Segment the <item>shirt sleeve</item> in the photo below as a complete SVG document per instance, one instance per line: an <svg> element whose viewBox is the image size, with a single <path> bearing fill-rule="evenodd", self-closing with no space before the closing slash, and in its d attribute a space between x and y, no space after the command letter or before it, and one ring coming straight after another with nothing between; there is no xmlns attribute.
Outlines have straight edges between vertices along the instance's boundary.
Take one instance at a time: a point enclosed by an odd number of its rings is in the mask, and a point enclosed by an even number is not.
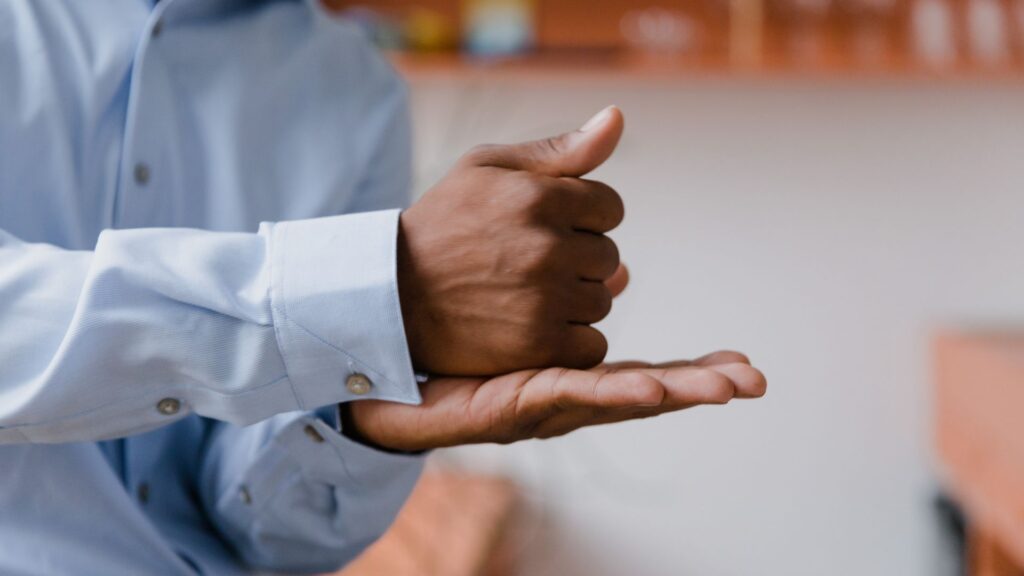
<svg viewBox="0 0 1024 576"><path fill-rule="evenodd" d="M352 560L388 529L418 478L424 463L423 456L383 453L357 443L339 434L333 408L326 408L315 413L284 414L245 429L216 422L200 476L200 493L203 504L216 527L246 564L257 569L289 572L332 572Z"/></svg>
<svg viewBox="0 0 1024 576"><path fill-rule="evenodd" d="M253 568L287 572L332 572L353 559L387 530L419 477L425 457L386 453L363 446L339 433L336 404L316 410L283 414L245 428L222 422L212 422L197 483L205 510L220 533L242 559ZM377 72L388 80L363 117L376 127L373 140L366 143L372 153L347 211L361 212L408 206L411 186L411 134L406 89L391 71ZM318 295L316 284L281 279L292 307L287 314L323 334L331 334L335 325L326 323L325 309L342 304L327 294ZM367 339L361 349L350 344L348 353L379 359L395 354L405 366L409 361L403 335L400 346L379 348L387 339ZM398 310L394 307L346 307L347 313L359 318L358 324L401 327L400 317L388 318L378 310ZM297 264L303 257L303 246L323 236L313 232L299 241L288 231L295 252L284 260ZM385 270L359 275L364 281L380 276L369 285L395 286ZM365 61L378 69L388 65L374 52ZM397 293L373 289L369 292L379 298L397 298ZM300 330L293 335L300 347L305 334ZM365 264L352 257L350 265L358 269ZM394 241L396 233L374 242ZM410 373L402 371L393 378L407 378ZM338 276L353 272L337 268ZM312 382L319 376L315 372L308 375ZM373 238L375 227L365 230Z"/></svg>
<svg viewBox="0 0 1024 576"><path fill-rule="evenodd" d="M308 411L359 397L414 403L420 400L405 340L395 279L395 248L398 212L394 210L261 225L259 233L223 233L184 229L145 229L105 231L93 251L70 251L43 244L28 244L0 231L0 367L0 443L90 441L141 433L193 413L242 426L295 410ZM371 387L350 391L346 380L355 373L365 375Z"/></svg>

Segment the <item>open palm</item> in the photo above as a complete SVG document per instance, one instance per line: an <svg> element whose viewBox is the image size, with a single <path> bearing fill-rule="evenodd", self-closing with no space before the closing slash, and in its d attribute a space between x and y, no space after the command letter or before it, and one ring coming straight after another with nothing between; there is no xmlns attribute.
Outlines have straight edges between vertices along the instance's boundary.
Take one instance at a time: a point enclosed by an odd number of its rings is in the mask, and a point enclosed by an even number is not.
<svg viewBox="0 0 1024 576"><path fill-rule="evenodd" d="M491 378L438 377L421 385L423 404L415 406L379 401L358 402L351 405L351 418L363 438L388 449L414 451L473 443L508 443L530 438L545 438L562 435L582 427L648 417L705 404L723 404L735 398L757 398L766 392L766 379L743 354L723 350L692 361L679 361L655 365L639 362L606 364L589 370L554 368L521 371Z"/></svg>

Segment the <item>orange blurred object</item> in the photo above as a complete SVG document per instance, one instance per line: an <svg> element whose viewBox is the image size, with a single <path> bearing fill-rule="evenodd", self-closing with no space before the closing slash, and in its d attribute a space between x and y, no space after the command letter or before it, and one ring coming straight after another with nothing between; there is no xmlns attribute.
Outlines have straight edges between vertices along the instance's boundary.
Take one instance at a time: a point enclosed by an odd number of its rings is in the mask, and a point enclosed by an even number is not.
<svg viewBox="0 0 1024 576"><path fill-rule="evenodd" d="M1024 576L1024 331L1015 333L1003 332L950 333L940 336L936 343L936 435L939 453L953 497L964 509L969 520L968 551L971 576Z"/></svg>
<svg viewBox="0 0 1024 576"><path fill-rule="evenodd" d="M515 487L508 481L500 478L447 472L427 472L421 479L394 524L383 537L336 576L507 576L514 573L513 558L509 551L508 536L517 500Z"/></svg>

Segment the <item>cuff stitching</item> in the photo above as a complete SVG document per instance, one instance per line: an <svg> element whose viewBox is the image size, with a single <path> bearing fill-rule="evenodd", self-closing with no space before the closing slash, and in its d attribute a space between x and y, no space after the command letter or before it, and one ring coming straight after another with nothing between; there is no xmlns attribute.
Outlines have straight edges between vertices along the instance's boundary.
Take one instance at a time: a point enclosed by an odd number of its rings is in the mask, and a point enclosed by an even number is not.
<svg viewBox="0 0 1024 576"><path fill-rule="evenodd" d="M288 227L275 223L272 227L269 264L268 264L270 279L268 291L268 295L272 318L276 312L285 320L289 321L287 313L276 305L275 289L277 268L276 262L279 251L277 243L274 238L274 232L279 232L281 244L284 245ZM274 333L281 353L282 362L288 375L293 374L289 364L289 354L285 351L292 348L283 344L288 335L282 334L280 324L275 317L273 324ZM298 409L306 409L305 404L300 397L293 378L289 378L289 384ZM286 304L285 291L285 278L281 277L281 302Z"/></svg>

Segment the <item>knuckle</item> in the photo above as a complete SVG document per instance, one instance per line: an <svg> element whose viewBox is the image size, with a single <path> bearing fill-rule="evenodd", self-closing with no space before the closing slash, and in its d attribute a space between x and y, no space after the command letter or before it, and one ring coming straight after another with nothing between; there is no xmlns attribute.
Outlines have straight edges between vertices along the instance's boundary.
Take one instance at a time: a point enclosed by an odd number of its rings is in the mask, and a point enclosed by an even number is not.
<svg viewBox="0 0 1024 576"><path fill-rule="evenodd" d="M606 280L614 275L620 264L620 254L617 246L614 241L605 236L598 236L587 244L586 243L584 262L590 263L584 269L584 274L591 276L593 280Z"/></svg>
<svg viewBox="0 0 1024 576"><path fill-rule="evenodd" d="M530 239L525 242L525 246L522 253L523 271L530 273L546 273L558 267L558 255L560 242L556 235L541 230L532 234Z"/></svg>
<svg viewBox="0 0 1024 576"><path fill-rule="evenodd" d="M559 353L558 338L552 336L553 330L548 327L549 316L543 315L536 318L536 328L524 336L528 337L524 342L522 349L517 353L518 367L522 369L540 369L546 367L563 365L564 358Z"/></svg>
<svg viewBox="0 0 1024 576"><path fill-rule="evenodd" d="M590 351L590 356L587 360L588 366L597 366L603 362L607 355L609 346L607 340L603 334L595 329L595 340Z"/></svg>
<svg viewBox="0 0 1024 576"><path fill-rule="evenodd" d="M462 160L469 165L480 166L485 166L491 164L497 156L498 151L501 147L495 144L480 144L473 147L463 155Z"/></svg>
<svg viewBox="0 0 1024 576"><path fill-rule="evenodd" d="M609 290L602 285L601 287L601 291L594 305L594 317L599 321L607 317L611 312L613 305L613 299Z"/></svg>
<svg viewBox="0 0 1024 576"><path fill-rule="evenodd" d="M513 202L521 208L527 215L535 217L546 214L553 197L551 190L545 184L542 179L531 173L519 171L508 175L513 179L512 193L514 194Z"/></svg>
<svg viewBox="0 0 1024 576"><path fill-rule="evenodd" d="M608 342L604 335L597 329L590 327L584 327L586 336L578 343L575 352L576 363L574 367L584 369L593 367L598 365L603 361L607 354L608 348Z"/></svg>
<svg viewBox="0 0 1024 576"><path fill-rule="evenodd" d="M554 316L550 312L551 306L545 294L538 292L527 297L524 301L519 313L520 322L510 328L509 333L514 344L508 351L513 354L521 353L524 360L543 363L552 359L556 354L560 335L553 321Z"/></svg>
<svg viewBox="0 0 1024 576"><path fill-rule="evenodd" d="M610 187L608 187L609 195L610 227L614 228L621 224L625 216L625 209L624 202L621 196L617 191Z"/></svg>
<svg viewBox="0 0 1024 576"><path fill-rule="evenodd" d="M620 194L612 187L602 182L594 181L587 181L592 195L596 200L595 204L600 206L602 219L605 226L609 230L615 228L623 221L625 214L625 209L624 202Z"/></svg>
<svg viewBox="0 0 1024 576"><path fill-rule="evenodd" d="M768 384L767 379L761 371L755 369L754 372L753 386L751 388L751 392L754 396L759 398L764 396L767 392Z"/></svg>
<svg viewBox="0 0 1024 576"><path fill-rule="evenodd" d="M720 357L723 362L730 363L737 363L750 364L749 358L741 352L729 350L723 350L715 353L716 359Z"/></svg>
<svg viewBox="0 0 1024 576"><path fill-rule="evenodd" d="M603 256L604 263L607 267L606 271L608 276L613 275L620 263L620 253L616 243L611 239L606 236L602 236L603 252Z"/></svg>
<svg viewBox="0 0 1024 576"><path fill-rule="evenodd" d="M599 322L608 316L612 309L612 298L611 293L603 283L595 281L584 282L581 290L565 294L566 306L577 311L578 316L577 320L590 324Z"/></svg>
<svg viewBox="0 0 1024 576"><path fill-rule="evenodd" d="M702 369L700 373L704 386L705 394L705 402L713 404L726 404L732 399L735 393L734 384L728 377L721 373L714 370L706 369Z"/></svg>
<svg viewBox="0 0 1024 576"><path fill-rule="evenodd" d="M549 345L556 337L550 327L551 322L550 305L548 295L544 293L538 293L529 306L527 313L529 327L522 337L536 350L548 351Z"/></svg>
<svg viewBox="0 0 1024 576"><path fill-rule="evenodd" d="M536 141L535 149L538 156L543 157L554 155L560 155L565 151L566 145L565 138L561 135L559 136L549 137Z"/></svg>

